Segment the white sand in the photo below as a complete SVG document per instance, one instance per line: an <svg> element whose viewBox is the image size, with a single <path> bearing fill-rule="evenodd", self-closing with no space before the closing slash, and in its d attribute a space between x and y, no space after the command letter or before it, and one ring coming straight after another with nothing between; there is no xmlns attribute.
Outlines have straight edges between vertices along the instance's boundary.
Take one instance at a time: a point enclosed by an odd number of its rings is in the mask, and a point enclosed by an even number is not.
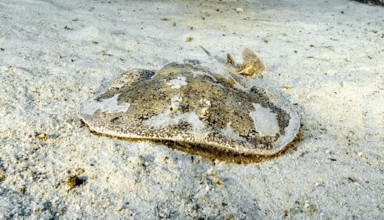
<svg viewBox="0 0 384 220"><path fill-rule="evenodd" d="M289 218L344 219L384 219L384 7L366 5L347 0L321 1L288 0L208 1L74 1L0 0L0 219L15 218L76 218L143 219L166 218L190 219L194 218L273 219ZM265 77L274 82L292 103L297 103L304 126L305 137L295 151L273 160L257 164L239 165L211 161L169 149L161 145L143 142L129 142L93 135L80 122L78 116L79 106L115 77L131 68L145 68L155 70L170 62L188 58L207 59L198 45L204 46L213 54L224 59L226 52L231 52L239 62L242 48L247 47L257 52L267 66L268 73ZM76 174L86 182L70 190L66 179Z"/></svg>

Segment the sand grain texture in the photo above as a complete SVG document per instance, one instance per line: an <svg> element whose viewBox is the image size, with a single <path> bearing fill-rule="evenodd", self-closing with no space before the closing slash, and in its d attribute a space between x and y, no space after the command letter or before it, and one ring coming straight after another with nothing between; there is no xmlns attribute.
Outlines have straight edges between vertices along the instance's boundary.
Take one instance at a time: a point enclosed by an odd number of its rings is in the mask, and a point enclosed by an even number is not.
<svg viewBox="0 0 384 220"><path fill-rule="evenodd" d="M159 1L20 1L2 0L0 7L0 219L23 218L49 219L98 218L150 219L159 218L190 219L201 218L266 219L301 218L330 219L382 219L384 215L384 149L384 77L384 49L384 7L367 5L348 0L326 1ZM304 137L295 150L273 160L255 164L240 165L208 160L166 148L158 144L143 142L130 142L92 135L80 121L78 113L81 104L111 80L129 69L136 68L157 70L169 62L181 62L185 59L206 59L199 46L206 48L213 54L224 58L228 52L237 55L246 47L254 50L264 62L267 70L266 78L293 103L300 109L304 132ZM234 56L233 60L240 61L241 56Z"/></svg>

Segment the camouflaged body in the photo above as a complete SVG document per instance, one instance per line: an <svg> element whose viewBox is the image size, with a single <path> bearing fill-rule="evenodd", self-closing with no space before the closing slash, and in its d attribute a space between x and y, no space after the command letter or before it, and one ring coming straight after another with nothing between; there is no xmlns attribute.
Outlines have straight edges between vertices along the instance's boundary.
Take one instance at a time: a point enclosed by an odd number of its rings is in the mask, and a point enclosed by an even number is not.
<svg viewBox="0 0 384 220"><path fill-rule="evenodd" d="M145 70L132 70L125 73L113 81L105 91L97 95L84 105L81 111L81 118L91 129L99 133L125 138L137 139L166 140L204 146L204 148L212 147L220 151L228 151L254 155L272 155L284 149L287 144L292 141L298 132L299 122L297 114L286 105L286 101L276 100L271 100L265 89L256 86L250 87L243 87L238 82L242 80L240 76L216 73L193 62L189 62L181 64L173 63L167 65L157 72Z"/></svg>

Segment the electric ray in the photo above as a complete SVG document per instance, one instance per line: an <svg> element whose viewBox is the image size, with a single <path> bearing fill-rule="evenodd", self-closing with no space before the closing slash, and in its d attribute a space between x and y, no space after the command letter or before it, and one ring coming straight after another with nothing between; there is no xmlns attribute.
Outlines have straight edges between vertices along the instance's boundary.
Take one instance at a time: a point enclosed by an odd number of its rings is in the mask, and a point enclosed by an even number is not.
<svg viewBox="0 0 384 220"><path fill-rule="evenodd" d="M292 108L288 101L279 95L271 93L263 86L261 74L265 68L260 60L252 51L245 49L243 53L243 64L236 65L231 56L227 56L227 66L213 60L212 56L205 50L210 57L211 62L207 65L200 61L194 60L187 60L183 63L170 63L156 72L142 69L134 69L124 73L116 79L104 90L92 98L81 107L80 118L88 125L91 130L97 133L115 137L134 140L150 140L162 143L167 146L188 152L203 155L234 157L244 156L250 158L270 157L284 151L289 143L293 141L298 132L300 124L299 116Z"/></svg>

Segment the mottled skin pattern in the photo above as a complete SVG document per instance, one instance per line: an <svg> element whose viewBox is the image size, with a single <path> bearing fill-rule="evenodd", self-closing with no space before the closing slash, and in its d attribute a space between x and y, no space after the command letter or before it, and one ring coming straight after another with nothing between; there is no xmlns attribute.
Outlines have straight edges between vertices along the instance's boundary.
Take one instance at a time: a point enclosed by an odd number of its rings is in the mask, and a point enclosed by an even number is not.
<svg viewBox="0 0 384 220"><path fill-rule="evenodd" d="M254 86L250 88L243 87L237 88L236 84L242 76L230 74L225 75L214 73L206 68L199 65L197 61L182 64L170 63L157 72L145 70L133 70L125 73L115 80L111 84L103 93L94 98L90 102L101 102L118 94L117 105L130 104L128 110L124 112L109 112L98 109L91 116L86 112L81 112L82 119L90 128L98 133L124 138L156 140L163 141L172 141L176 143L183 143L177 149L184 148L181 146L193 145L198 146L199 150L228 152L258 156L272 155L284 150L287 144L295 138L299 125L298 116L286 106L270 100L265 90ZM276 116L279 132L275 134L261 135L255 126L254 122L249 113L256 110L252 105L256 103L267 109ZM170 83L182 79L181 85L176 84L172 87ZM279 138L285 136L285 141L279 143ZM286 127L291 130L286 138Z"/></svg>

